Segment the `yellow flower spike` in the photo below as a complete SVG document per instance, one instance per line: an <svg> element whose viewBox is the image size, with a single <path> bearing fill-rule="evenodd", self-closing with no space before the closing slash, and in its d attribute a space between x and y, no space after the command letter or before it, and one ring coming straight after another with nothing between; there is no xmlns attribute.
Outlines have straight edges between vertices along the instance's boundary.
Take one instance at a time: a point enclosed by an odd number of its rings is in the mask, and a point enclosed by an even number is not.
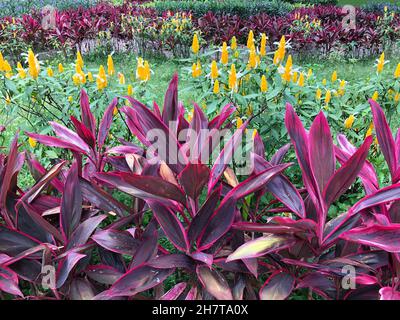
<svg viewBox="0 0 400 320"><path fill-rule="evenodd" d="M310 78L312 76L313 72L314 71L310 68L308 71L307 76L307 78Z"/></svg>
<svg viewBox="0 0 400 320"><path fill-rule="evenodd" d="M286 41L285 36L282 36L278 46L278 48L274 55L274 59L273 63L276 65L283 61L286 53Z"/></svg>
<svg viewBox="0 0 400 320"><path fill-rule="evenodd" d="M256 68L258 64L259 60L259 58L256 53L255 47L254 46L250 49L249 56L248 64L250 68Z"/></svg>
<svg viewBox="0 0 400 320"><path fill-rule="evenodd" d="M81 83L81 78L80 74L76 73L72 76L72 78L74 85L79 86Z"/></svg>
<svg viewBox="0 0 400 320"><path fill-rule="evenodd" d="M81 54L79 50L77 52L76 61L76 65L77 65L82 69L84 66L84 62Z"/></svg>
<svg viewBox="0 0 400 320"><path fill-rule="evenodd" d="M375 91L372 97L371 98L372 100L377 101L379 97L379 95L378 91Z"/></svg>
<svg viewBox="0 0 400 320"><path fill-rule="evenodd" d="M196 54L198 53L200 48L199 41L197 33L195 33L193 37L192 44L191 48L193 53Z"/></svg>
<svg viewBox="0 0 400 320"><path fill-rule="evenodd" d="M19 62L18 61L17 66L18 76L22 79L24 79L26 77L26 73L24 68L23 68L21 63Z"/></svg>
<svg viewBox="0 0 400 320"><path fill-rule="evenodd" d="M398 92L397 92L394 97L394 101L397 102L399 102L400 98L400 93Z"/></svg>
<svg viewBox="0 0 400 320"><path fill-rule="evenodd" d="M292 74L292 57L293 56L289 55L287 60L284 72L282 75L283 80L287 81L285 82L290 82Z"/></svg>
<svg viewBox="0 0 400 320"><path fill-rule="evenodd" d="M61 62L60 64L59 62L58 67L58 71L59 73L63 73L64 72L64 68Z"/></svg>
<svg viewBox="0 0 400 320"><path fill-rule="evenodd" d="M234 64L232 64L231 67L229 74L229 82L228 80L229 89L236 92L237 90L238 85L237 82L237 77L236 68Z"/></svg>
<svg viewBox="0 0 400 320"><path fill-rule="evenodd" d="M267 92L268 88L268 83L265 75L263 75L261 79L260 87L261 91L261 92L265 93L263 92Z"/></svg>
<svg viewBox="0 0 400 320"><path fill-rule="evenodd" d="M332 73L331 80L333 82L337 81L338 76L337 75L337 71L336 70Z"/></svg>
<svg viewBox="0 0 400 320"><path fill-rule="evenodd" d="M231 39L231 44L230 46L231 50L236 50L237 48L237 40L235 36L234 35Z"/></svg>
<svg viewBox="0 0 400 320"><path fill-rule="evenodd" d="M372 135L374 127L373 123L371 123L366 133L365 138L366 138Z"/></svg>
<svg viewBox="0 0 400 320"><path fill-rule="evenodd" d="M217 63L214 59L211 64L211 71L210 76L212 80L213 78L213 80L217 78L218 78L219 74Z"/></svg>
<svg viewBox="0 0 400 320"><path fill-rule="evenodd" d="M267 35L266 37L265 33L262 33L261 37L260 50L260 54L262 57L266 55Z"/></svg>
<svg viewBox="0 0 400 320"><path fill-rule="evenodd" d="M37 146L37 142L34 138L30 137L28 139L29 144L31 148L35 148Z"/></svg>
<svg viewBox="0 0 400 320"><path fill-rule="evenodd" d="M89 81L89 82L93 82L94 80L92 72L88 72L87 76Z"/></svg>
<svg viewBox="0 0 400 320"><path fill-rule="evenodd" d="M201 66L200 61L197 61L197 63L193 63L192 68L192 77L195 78L199 77L201 75L202 69L201 71Z"/></svg>
<svg viewBox="0 0 400 320"><path fill-rule="evenodd" d="M217 80L215 80L213 87L213 92L214 94L218 94L220 92L219 81Z"/></svg>
<svg viewBox="0 0 400 320"><path fill-rule="evenodd" d="M399 62L395 70L394 75L395 79L400 78L400 64Z"/></svg>
<svg viewBox="0 0 400 320"><path fill-rule="evenodd" d="M100 65L99 70L99 72L97 76L96 82L98 90L102 90L107 87L108 84L106 75L105 70L103 65Z"/></svg>
<svg viewBox="0 0 400 320"><path fill-rule="evenodd" d="M133 88L131 84L129 84L127 88L127 92L128 96L132 96L133 94Z"/></svg>
<svg viewBox="0 0 400 320"><path fill-rule="evenodd" d="M71 104L73 101L73 97L71 96L70 97L69 95L68 100Z"/></svg>
<svg viewBox="0 0 400 320"><path fill-rule="evenodd" d="M353 124L355 119L354 115L350 115L345 121L344 123L344 127L347 129L350 129L351 128Z"/></svg>
<svg viewBox="0 0 400 320"><path fill-rule="evenodd" d="M125 78L124 74L122 73L118 73L119 83L120 85L124 85L126 81Z"/></svg>
<svg viewBox="0 0 400 320"><path fill-rule="evenodd" d="M228 51L227 44L228 43L224 42L223 43L222 49L220 62L225 65L227 64L229 59L229 55Z"/></svg>
<svg viewBox="0 0 400 320"><path fill-rule="evenodd" d="M329 90L327 90L325 97L325 103L328 105L331 100L331 91Z"/></svg>
<svg viewBox="0 0 400 320"><path fill-rule="evenodd" d="M30 76L34 79L37 79L40 71L40 67L37 59L35 55L31 49L29 49L28 54L28 60L29 72Z"/></svg>
<svg viewBox="0 0 400 320"><path fill-rule="evenodd" d="M328 81L324 78L322 81L322 83L325 87L326 86L327 82Z"/></svg>
<svg viewBox="0 0 400 320"><path fill-rule="evenodd" d="M49 77L53 77L54 75L54 73L51 67L48 67L47 70L47 74Z"/></svg>
<svg viewBox="0 0 400 320"><path fill-rule="evenodd" d="M116 116L118 113L118 108L116 107L114 107L113 112L113 116Z"/></svg>
<svg viewBox="0 0 400 320"><path fill-rule="evenodd" d="M107 71L108 75L113 76L115 73L114 63L111 55L108 55L107 64Z"/></svg>
<svg viewBox="0 0 400 320"><path fill-rule="evenodd" d="M143 60L143 58L139 57L136 71L136 78L146 82L146 81L150 80L151 73L150 66L147 60Z"/></svg>
<svg viewBox="0 0 400 320"><path fill-rule="evenodd" d="M243 124L243 120L239 117L237 117L236 120L236 126L238 130Z"/></svg>
<svg viewBox="0 0 400 320"><path fill-rule="evenodd" d="M298 72L293 72L292 79L293 83L296 83L298 79Z"/></svg>
<svg viewBox="0 0 400 320"><path fill-rule="evenodd" d="M303 73L301 73L299 78L298 85L301 87L303 87L305 82L305 78Z"/></svg>
<svg viewBox="0 0 400 320"><path fill-rule="evenodd" d="M383 51L382 53L379 59L378 58L377 69L377 73L381 73L383 70L385 63L385 54Z"/></svg>
<svg viewBox="0 0 400 320"><path fill-rule="evenodd" d="M248 35L247 44L247 48L250 49L254 46L254 34L252 30L250 30Z"/></svg>

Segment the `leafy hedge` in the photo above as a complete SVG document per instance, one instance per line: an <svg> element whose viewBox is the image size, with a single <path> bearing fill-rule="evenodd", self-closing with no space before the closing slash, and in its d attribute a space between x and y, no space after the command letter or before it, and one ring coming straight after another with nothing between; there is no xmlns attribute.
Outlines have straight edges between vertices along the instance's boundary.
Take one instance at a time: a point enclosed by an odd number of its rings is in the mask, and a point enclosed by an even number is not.
<svg viewBox="0 0 400 320"><path fill-rule="evenodd" d="M61 10L72 8L76 8L81 6L85 8L92 6L100 2L99 0L17 0L19 1L11 0L2 0L0 4L0 16L18 16L29 13L33 9L40 9L48 5L50 5Z"/></svg>
<svg viewBox="0 0 400 320"><path fill-rule="evenodd" d="M232 0L219 2L206 0L207 1L175 1L177 0L169 1L163 1L157 0L154 4L155 9L160 13L170 10L175 12L180 11L191 11L194 16L201 16L209 12L236 15L243 17L254 15L261 13L268 13L266 14L281 16L291 11L294 7L286 1L276 0L264 0L258 1L252 0L248 1Z"/></svg>

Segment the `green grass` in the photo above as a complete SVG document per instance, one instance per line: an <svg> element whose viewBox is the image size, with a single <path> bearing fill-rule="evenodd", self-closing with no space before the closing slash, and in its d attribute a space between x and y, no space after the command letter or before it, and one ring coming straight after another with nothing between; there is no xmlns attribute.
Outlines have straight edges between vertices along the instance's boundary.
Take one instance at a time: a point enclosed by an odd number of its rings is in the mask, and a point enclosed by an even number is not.
<svg viewBox="0 0 400 320"><path fill-rule="evenodd" d="M372 3L394 3L397 1L393 0L372 0L374 1L368 0L339 0L337 4L341 6L346 5L350 5L359 6Z"/></svg>

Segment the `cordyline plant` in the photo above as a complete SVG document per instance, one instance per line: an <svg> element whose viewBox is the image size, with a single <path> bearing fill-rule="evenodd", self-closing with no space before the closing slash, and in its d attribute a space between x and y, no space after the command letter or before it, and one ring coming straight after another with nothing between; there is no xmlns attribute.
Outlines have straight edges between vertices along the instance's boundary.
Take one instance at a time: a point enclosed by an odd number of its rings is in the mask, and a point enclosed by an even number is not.
<svg viewBox="0 0 400 320"><path fill-rule="evenodd" d="M47 171L37 160L18 151L18 135L12 142L9 153L0 157L0 210L0 289L7 297L41 299L284 299L297 290L306 288L327 299L369 298L374 299L397 299L400 294L397 287L400 234L396 208L400 199L400 186L397 182L397 145L392 136L379 106L371 101L378 140L388 163L392 165L393 185L380 189L372 165L366 160L372 139L368 137L360 148L353 147L343 136L338 136L338 146L334 145L326 118L321 112L307 132L291 106L287 106L285 122L301 168L304 188L298 190L282 172L291 165L282 162L291 145L283 146L269 161L264 158L264 146L258 133L254 136L253 172L239 182L229 161L239 145L237 137L244 132L248 122L242 125L225 144L213 165L206 164L200 155L218 150L214 135L220 130L232 127L229 118L236 109L230 105L223 107L220 114L209 121L196 103L191 121L184 118L185 108L178 101L178 79L175 74L165 96L163 110L155 103L152 109L127 96L131 106L122 108L128 127L144 148L123 140L121 146L110 148L104 146L112 120L116 99L108 107L97 129L85 92L81 96L82 120L72 119L76 132L52 122L56 137L27 134L42 144L71 150L75 158L67 170L67 161L61 161ZM155 129L162 131L168 139L162 142L173 147L186 159L189 137L183 138L182 131L188 127L198 133L203 129L211 129L209 135L196 140L194 153L186 163L176 163L169 158L153 162L146 156L153 141L149 140L147 133ZM351 185L357 177L361 178L367 195L344 213L329 220L328 209ZM18 185L17 177L26 159L36 182L30 189L22 190ZM274 195L275 215L264 221L266 211L260 205L266 193ZM343 286L343 267L352 267L355 286ZM129 205L114 198L118 189L133 198Z"/></svg>

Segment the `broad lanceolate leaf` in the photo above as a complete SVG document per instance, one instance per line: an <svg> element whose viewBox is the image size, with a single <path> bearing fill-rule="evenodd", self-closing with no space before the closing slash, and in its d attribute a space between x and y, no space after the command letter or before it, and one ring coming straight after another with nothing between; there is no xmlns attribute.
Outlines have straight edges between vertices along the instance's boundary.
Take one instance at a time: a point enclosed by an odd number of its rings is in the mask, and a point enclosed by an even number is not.
<svg viewBox="0 0 400 320"><path fill-rule="evenodd" d="M0 252L6 254L10 256L14 256L40 244L38 241L22 233L15 230L10 229L0 224Z"/></svg>
<svg viewBox="0 0 400 320"><path fill-rule="evenodd" d="M309 134L309 145L311 165L316 180L321 191L324 189L335 170L335 158L332 138L328 123L322 111L321 111L312 123Z"/></svg>
<svg viewBox="0 0 400 320"><path fill-rule="evenodd" d="M95 174L96 178L112 185L124 192L144 200L154 199L155 200L174 200L183 204L187 203L185 197L182 191L175 185L159 177L151 176L145 176L122 172L115 173L111 172L112 173L99 173Z"/></svg>
<svg viewBox="0 0 400 320"><path fill-rule="evenodd" d="M159 299L161 300L175 300L183 293L187 286L188 285L184 282L181 282L177 284L167 292Z"/></svg>
<svg viewBox="0 0 400 320"><path fill-rule="evenodd" d="M209 248L230 229L234 219L235 209L237 201L250 194L257 191L263 187L274 177L279 174L291 164L285 164L283 165L278 165L267 169L258 174L247 179L238 185L229 192L223 200L218 208L212 216L209 223L204 229L201 236L198 241L198 250L201 251Z"/></svg>
<svg viewBox="0 0 400 320"><path fill-rule="evenodd" d="M266 184L266 189L270 192L278 199L296 214L303 218L305 217L305 206L302 198L297 190L285 176L281 175L277 175L277 176L271 179L271 181ZM255 155L253 156L254 166L254 172L257 174L266 169L274 166L269 163L261 157Z"/></svg>
<svg viewBox="0 0 400 320"><path fill-rule="evenodd" d="M58 267L56 278L56 288L59 288L64 284L73 268L79 261L80 260L86 256L87 255L77 253L75 252L69 252L66 256L60 263Z"/></svg>
<svg viewBox="0 0 400 320"><path fill-rule="evenodd" d="M387 226L377 225L373 225L368 227L356 228L345 233L340 237L343 239L354 242L370 246L379 248L386 251L395 253L400 252L400 224L392 224Z"/></svg>
<svg viewBox="0 0 400 320"><path fill-rule="evenodd" d="M278 271L270 276L263 286L260 291L260 300L284 300L289 296L293 289L295 284L295 279L290 273L282 272Z"/></svg>
<svg viewBox="0 0 400 320"><path fill-rule="evenodd" d="M203 188L209 179L210 170L206 165L202 164L195 164L189 163L183 170L179 176L179 180L181 184L188 196L195 200L198 198Z"/></svg>
<svg viewBox="0 0 400 320"><path fill-rule="evenodd" d="M81 218L82 208L82 196L79 182L78 177L78 165L75 161L70 170L65 183L64 191L62 199L61 212L60 222L65 236L68 239L79 223Z"/></svg>
<svg viewBox="0 0 400 320"><path fill-rule="evenodd" d="M80 97L81 115L82 121L87 128L91 131L93 136L95 136L96 128L96 122L94 117L90 109L89 97L85 91L86 90L82 90L81 93Z"/></svg>
<svg viewBox="0 0 400 320"><path fill-rule="evenodd" d="M97 141L99 150L100 152L102 148L107 137L112 123L113 117L113 113L118 103L118 99L114 98L110 105L109 105L105 111L102 119L100 123Z"/></svg>
<svg viewBox="0 0 400 320"><path fill-rule="evenodd" d="M126 296L128 297L136 295L136 294L149 289L160 284L172 273L174 269L156 269L152 267L146 265L142 265L137 267L130 270L119 279L114 284L111 288L95 297L95 299L103 300Z"/></svg>
<svg viewBox="0 0 400 320"><path fill-rule="evenodd" d="M398 183L381 189L375 193L371 195L365 197L359 201L349 210L349 214L355 214L365 209L372 207L389 202L400 199L400 183Z"/></svg>
<svg viewBox="0 0 400 320"><path fill-rule="evenodd" d="M394 178L396 173L397 167L397 162L396 147L394 139L391 131L383 111L381 108L374 100L370 99L369 101L371 108L373 116L374 126L378 141L383 154L388 165L391 173L392 178Z"/></svg>
<svg viewBox="0 0 400 320"><path fill-rule="evenodd" d="M293 108L289 103L286 107L285 121L285 125L287 129L293 145L295 149L298 161L302 171L302 176L304 184L314 204L318 211L318 215L322 215L321 200L321 192L318 185L317 181L313 172L310 158L309 141L308 135L300 119L295 112Z"/></svg>
<svg viewBox="0 0 400 320"><path fill-rule="evenodd" d="M368 155L369 148L373 140L372 136L367 137L363 144L350 158L346 163L341 166L331 178L327 184L324 190L323 195L327 208L342 194L349 188L354 181L358 175L363 166Z"/></svg>
<svg viewBox="0 0 400 320"><path fill-rule="evenodd" d="M10 294L15 295L22 297L23 297L23 293L20 290L18 286L18 277L16 273L10 269L6 267L2 266L0 266L0 291L2 291Z"/></svg>
<svg viewBox="0 0 400 320"><path fill-rule="evenodd" d="M121 231L110 229L106 229L108 230L103 230L98 232L92 236L92 239L98 244L106 249L116 253L124 254L128 255L133 256L140 244L138 240L132 237L130 233L126 231Z"/></svg>
<svg viewBox="0 0 400 320"><path fill-rule="evenodd" d="M253 258L261 256L287 248L291 246L296 242L295 238L289 235L279 235L271 234L266 236L260 237L253 240L247 242L242 245L231 254L227 257L227 262L239 259L244 259Z"/></svg>
<svg viewBox="0 0 400 320"><path fill-rule="evenodd" d="M206 290L218 300L233 300L232 293L228 283L221 273L216 270L210 268L206 266L198 266L196 270L198 276L200 281Z"/></svg>
<svg viewBox="0 0 400 320"><path fill-rule="evenodd" d="M152 210L154 215L161 227L164 232L169 239L178 249L183 251L187 251L189 247L189 244L185 230L175 213L171 209L156 201L148 201L148 204Z"/></svg>
<svg viewBox="0 0 400 320"><path fill-rule="evenodd" d="M72 234L69 241L67 248L70 249L78 247L84 245L98 226L106 217L106 215L100 215L89 218L81 223L75 230Z"/></svg>
<svg viewBox="0 0 400 320"><path fill-rule="evenodd" d="M162 114L162 119L164 123L169 126L173 124L170 122L175 122L175 126L176 127L172 128L174 133L176 134L176 129L179 112L178 107L178 76L175 72L166 92L164 100L164 104Z"/></svg>

